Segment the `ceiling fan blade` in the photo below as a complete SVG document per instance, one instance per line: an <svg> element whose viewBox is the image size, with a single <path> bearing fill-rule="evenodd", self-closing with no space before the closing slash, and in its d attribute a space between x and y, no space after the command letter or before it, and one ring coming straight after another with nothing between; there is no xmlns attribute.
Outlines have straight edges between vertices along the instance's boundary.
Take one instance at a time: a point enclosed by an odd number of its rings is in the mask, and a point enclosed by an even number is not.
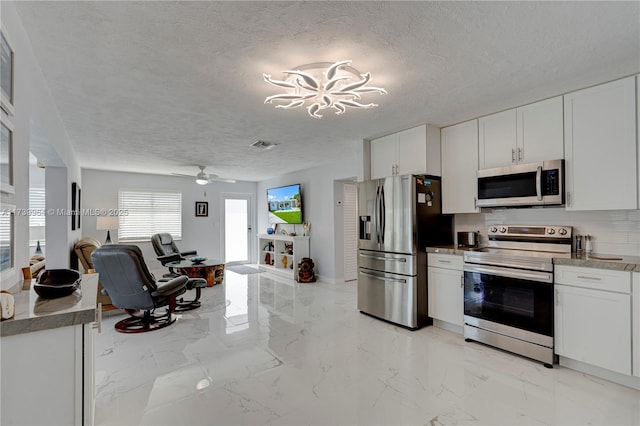
<svg viewBox="0 0 640 426"><path fill-rule="evenodd" d="M195 178L195 175L191 175L178 173L171 173L171 175L175 176L186 177Z"/></svg>
<svg viewBox="0 0 640 426"><path fill-rule="evenodd" d="M236 180L232 179L218 178L211 178L210 176L209 181L210 182L221 182L232 183L236 183Z"/></svg>

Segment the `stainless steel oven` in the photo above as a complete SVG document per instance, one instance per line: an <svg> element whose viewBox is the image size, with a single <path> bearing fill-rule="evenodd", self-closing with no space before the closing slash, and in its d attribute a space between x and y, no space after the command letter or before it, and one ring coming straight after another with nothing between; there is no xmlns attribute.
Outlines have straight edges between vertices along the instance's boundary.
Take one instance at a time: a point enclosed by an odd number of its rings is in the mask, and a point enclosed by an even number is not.
<svg viewBox="0 0 640 426"><path fill-rule="evenodd" d="M550 367L555 361L553 336L554 320L553 257L571 256L571 227L530 226L501 226L489 228L488 235L491 247L464 253L464 336L468 340L481 342L543 362Z"/></svg>
<svg viewBox="0 0 640 426"><path fill-rule="evenodd" d="M477 206L482 207L500 207L558 205L564 204L564 160L554 160L541 162L524 164L512 166L480 170L477 173L478 197Z"/></svg>

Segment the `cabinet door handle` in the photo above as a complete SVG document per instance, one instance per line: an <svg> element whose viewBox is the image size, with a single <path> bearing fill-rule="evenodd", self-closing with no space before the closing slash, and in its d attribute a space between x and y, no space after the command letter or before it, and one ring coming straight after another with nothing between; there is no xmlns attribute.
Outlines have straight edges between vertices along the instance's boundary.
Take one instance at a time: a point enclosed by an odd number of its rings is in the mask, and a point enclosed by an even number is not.
<svg viewBox="0 0 640 426"><path fill-rule="evenodd" d="M518 151L518 155L517 159L519 163L520 162L523 160L522 150L523 152L522 148L518 148L517 151Z"/></svg>
<svg viewBox="0 0 640 426"><path fill-rule="evenodd" d="M464 288L464 277L465 276L461 275L461 288Z"/></svg>
<svg viewBox="0 0 640 426"><path fill-rule="evenodd" d="M444 263L449 264L452 262L447 260L442 260L438 259L438 263Z"/></svg>
<svg viewBox="0 0 640 426"><path fill-rule="evenodd" d="M571 193L568 191L567 190L566 196L566 200L567 206L571 206Z"/></svg>
<svg viewBox="0 0 640 426"><path fill-rule="evenodd" d="M515 163L516 162L515 149L512 149L512 163Z"/></svg>
<svg viewBox="0 0 640 426"><path fill-rule="evenodd" d="M557 289L555 289L555 306L559 306L559 290Z"/></svg>
<svg viewBox="0 0 640 426"><path fill-rule="evenodd" d="M591 280L596 281L601 281L601 278L597 277L593 277L580 275L576 278Z"/></svg>
<svg viewBox="0 0 640 426"><path fill-rule="evenodd" d="M474 209L476 210L478 209L477 202L477 197L474 197Z"/></svg>
<svg viewBox="0 0 640 426"><path fill-rule="evenodd" d="M98 333L101 333L102 317L102 303L98 303L97 306L96 312L95 314L96 320L92 327L93 328L98 330Z"/></svg>

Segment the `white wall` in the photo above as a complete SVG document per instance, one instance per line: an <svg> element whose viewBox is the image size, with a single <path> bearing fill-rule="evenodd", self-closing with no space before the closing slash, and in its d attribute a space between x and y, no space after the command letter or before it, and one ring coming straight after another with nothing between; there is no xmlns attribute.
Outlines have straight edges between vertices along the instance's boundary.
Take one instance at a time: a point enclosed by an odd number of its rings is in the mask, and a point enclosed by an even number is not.
<svg viewBox="0 0 640 426"><path fill-rule="evenodd" d="M54 160L49 165L66 168L66 177L64 182L52 183L51 188L47 183L47 190L58 191L60 195L59 203L70 209L70 193L71 182L79 182L80 170L75 154L48 87L33 53L29 39L16 12L14 5L10 2L0 2L0 15L3 29L14 51L14 105L16 113L10 120L14 127L14 148L15 194L0 194L1 201L24 209L28 209L29 167L29 150L33 151L47 165L47 158ZM70 224L57 230L58 237L54 240L48 241L48 252L51 257L47 259L47 268L65 268L69 266L71 248L80 231L71 231ZM19 272L20 267L27 266L30 255L28 243L28 216L16 216L16 265ZM21 279L21 274L11 276L2 275L0 288L9 288Z"/></svg>
<svg viewBox="0 0 640 426"><path fill-rule="evenodd" d="M181 250L197 250L199 255L209 258L223 259L221 220L223 213L222 196L226 193L240 193L249 194L255 198L257 184L253 182L238 182L234 184L217 182L202 186L195 183L194 179L178 177L146 174L102 171L82 169L82 207L87 210L102 209L118 209L118 192L120 188L160 190L174 190L182 193L183 210L182 221L182 240L176 243ZM101 241L105 241L107 231L96 231L96 216L82 216L82 235L95 237ZM156 259L156 255L150 242L135 242L141 249L149 268L157 270L163 268ZM195 217L195 201L207 201L209 205L209 217ZM111 231L112 242L117 241L117 231Z"/></svg>
<svg viewBox="0 0 640 426"><path fill-rule="evenodd" d="M268 188L300 183L301 187L303 207L303 221L311 223L310 256L314 260L316 274L325 279L334 280L341 277L336 275L335 257L334 253L342 247L342 241L337 242L334 233L334 217L337 209L341 211L334 201L334 181L346 179L361 175L362 171L362 162L355 157L338 162L319 166L314 168L291 173L258 183L257 188L257 233L266 233L266 229L269 228L266 192ZM278 225L279 229L282 228L302 234L302 225Z"/></svg>
<svg viewBox="0 0 640 426"><path fill-rule="evenodd" d="M493 224L552 225L560 225L573 226L573 232L580 235L589 234L593 236L593 249L595 253L634 256L640 256L640 210L622 211L598 211L568 212L561 208L536 208L532 209L513 209L495 210L489 213L467 214L460 214L455 216L455 225L456 231L481 231L481 242L487 242L487 228Z"/></svg>

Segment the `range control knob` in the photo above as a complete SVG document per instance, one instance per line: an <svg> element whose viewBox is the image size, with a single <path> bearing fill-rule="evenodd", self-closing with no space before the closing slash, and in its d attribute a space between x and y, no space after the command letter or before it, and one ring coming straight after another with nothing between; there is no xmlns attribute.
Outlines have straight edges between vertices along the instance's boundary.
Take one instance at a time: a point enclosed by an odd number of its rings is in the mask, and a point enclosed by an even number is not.
<svg viewBox="0 0 640 426"><path fill-rule="evenodd" d="M495 227L491 227L490 230L490 232L494 233L498 231L498 228L494 226Z"/></svg>
<svg viewBox="0 0 640 426"><path fill-rule="evenodd" d="M559 234L563 236L567 234L567 230L563 228L560 228L558 232Z"/></svg>
<svg viewBox="0 0 640 426"><path fill-rule="evenodd" d="M547 232L549 235L553 235L555 234L555 230L553 228L549 228L547 231Z"/></svg>
<svg viewBox="0 0 640 426"><path fill-rule="evenodd" d="M501 227L500 230L501 233L505 233L507 231L506 227Z"/></svg>

